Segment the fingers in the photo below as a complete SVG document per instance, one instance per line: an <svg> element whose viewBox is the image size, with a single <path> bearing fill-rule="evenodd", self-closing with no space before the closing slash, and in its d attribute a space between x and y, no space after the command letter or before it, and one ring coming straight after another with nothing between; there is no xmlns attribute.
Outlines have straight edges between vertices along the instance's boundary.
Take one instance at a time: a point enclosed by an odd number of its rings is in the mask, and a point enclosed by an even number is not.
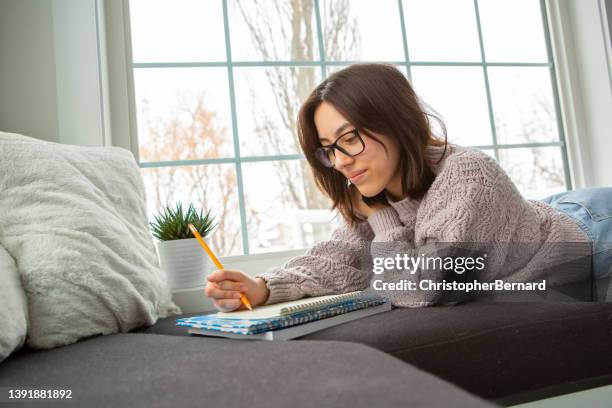
<svg viewBox="0 0 612 408"><path fill-rule="evenodd" d="M227 312L235 310L240 308L242 303L238 300L228 299L224 299L226 300L214 300L213 303L215 307L219 310L223 312Z"/></svg>
<svg viewBox="0 0 612 408"><path fill-rule="evenodd" d="M217 287L223 290L238 291L242 292L248 290L248 288L244 283L227 280L223 280L225 281L221 281L214 283L218 286Z"/></svg>
<svg viewBox="0 0 612 408"><path fill-rule="evenodd" d="M233 290L225 290L219 287L217 284L209 282L205 287L204 292L206 296L215 299L240 299L240 292Z"/></svg>
<svg viewBox="0 0 612 408"><path fill-rule="evenodd" d="M243 281L245 276L243 272L234 270L226 269L218 269L210 274L207 278L209 282L217 282L225 280Z"/></svg>
<svg viewBox="0 0 612 408"><path fill-rule="evenodd" d="M215 271L208 276L208 282L204 290L206 296L213 299L215 306L220 310L234 310L241 307L241 303L240 298L241 292L248 292L248 284L249 277L243 272L235 270L225 269L220 269Z"/></svg>

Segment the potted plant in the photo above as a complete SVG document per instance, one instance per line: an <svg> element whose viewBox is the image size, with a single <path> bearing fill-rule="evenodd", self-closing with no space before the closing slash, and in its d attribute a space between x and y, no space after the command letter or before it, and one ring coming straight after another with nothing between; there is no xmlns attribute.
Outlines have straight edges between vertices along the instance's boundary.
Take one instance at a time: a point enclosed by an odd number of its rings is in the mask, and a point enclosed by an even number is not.
<svg viewBox="0 0 612 408"><path fill-rule="evenodd" d="M203 286L205 276L209 270L211 263L209 258L189 229L187 224L193 224L207 244L211 245L206 238L214 227L210 209L205 215L202 210L198 211L194 205L190 204L185 212L182 205L178 203L174 208L167 206L158 214L150 224L153 235L158 239L157 248L161 267L167 275L169 285L173 289Z"/></svg>

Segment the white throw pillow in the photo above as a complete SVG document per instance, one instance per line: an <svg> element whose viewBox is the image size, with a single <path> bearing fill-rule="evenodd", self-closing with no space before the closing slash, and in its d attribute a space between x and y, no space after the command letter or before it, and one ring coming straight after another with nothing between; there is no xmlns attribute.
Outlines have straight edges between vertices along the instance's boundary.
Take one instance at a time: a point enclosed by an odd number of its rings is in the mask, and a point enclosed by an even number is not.
<svg viewBox="0 0 612 408"><path fill-rule="evenodd" d="M72 343L87 336L128 331L139 326L154 324L158 318L181 312L172 300L165 276L159 266L148 224L144 188L139 168L130 151L115 147L87 147L57 144L14 134L0 133L0 242L15 259L28 302L29 317L27 345L37 348L49 348Z"/></svg>
<svg viewBox="0 0 612 408"><path fill-rule="evenodd" d="M0 245L0 362L23 345L26 337L27 329L27 306L25 294L22 286L15 262L8 252Z"/></svg>

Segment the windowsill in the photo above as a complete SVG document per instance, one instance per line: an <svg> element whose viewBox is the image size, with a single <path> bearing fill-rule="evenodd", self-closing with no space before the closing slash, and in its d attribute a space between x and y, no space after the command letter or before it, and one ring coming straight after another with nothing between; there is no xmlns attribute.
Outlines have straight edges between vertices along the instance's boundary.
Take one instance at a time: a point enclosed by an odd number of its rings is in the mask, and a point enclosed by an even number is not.
<svg viewBox="0 0 612 408"><path fill-rule="evenodd" d="M289 259L293 257L298 256L304 253L308 248L304 248L300 249L296 249L284 251L280 251L264 253L242 255L230 256L220 258L221 263L225 266L229 268L227 265L253 261L274 261L278 259Z"/></svg>

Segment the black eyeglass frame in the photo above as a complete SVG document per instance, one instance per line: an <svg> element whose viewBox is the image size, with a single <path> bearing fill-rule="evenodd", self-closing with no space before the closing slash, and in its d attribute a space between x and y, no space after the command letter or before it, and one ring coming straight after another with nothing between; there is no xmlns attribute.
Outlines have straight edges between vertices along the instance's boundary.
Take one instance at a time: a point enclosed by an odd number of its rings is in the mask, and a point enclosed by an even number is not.
<svg viewBox="0 0 612 408"><path fill-rule="evenodd" d="M338 136L332 144L324 146L318 147L315 151L315 156L320 163L324 166L328 168L333 168L335 163L331 162L328 166L321 157L327 157L327 160L329 160L327 152L331 149L334 158L336 157L334 148L338 150L344 154L350 157L354 157L362 153L365 149L365 144L361 135L357 127ZM337 145L338 141L345 136L352 133L358 138L358 139L362 146L361 150L357 153L353 154L348 153L345 149Z"/></svg>

